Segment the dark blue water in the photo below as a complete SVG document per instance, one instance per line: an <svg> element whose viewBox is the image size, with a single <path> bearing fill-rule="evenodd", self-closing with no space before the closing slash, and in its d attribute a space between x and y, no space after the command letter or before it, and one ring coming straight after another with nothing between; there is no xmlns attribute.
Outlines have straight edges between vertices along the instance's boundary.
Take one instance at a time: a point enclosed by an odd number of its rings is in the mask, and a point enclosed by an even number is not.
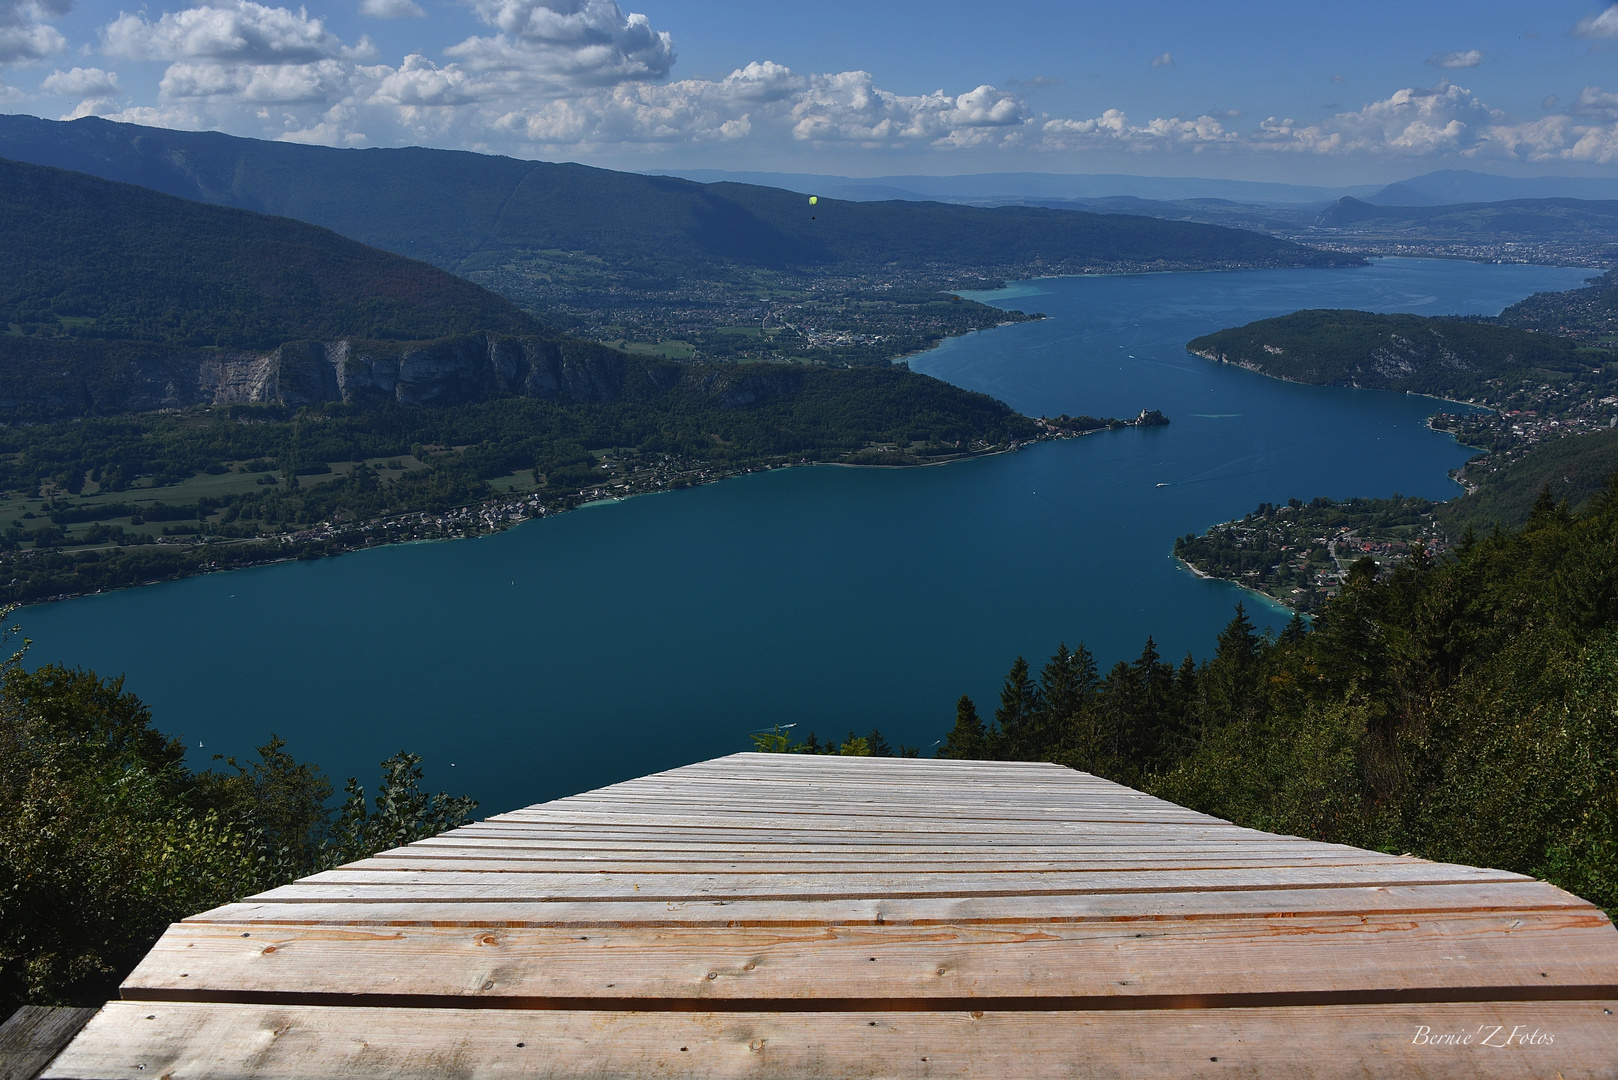
<svg viewBox="0 0 1618 1080"><path fill-rule="evenodd" d="M152 706L160 729L184 736L198 765L215 752L243 754L273 730L300 756L373 785L379 759L402 747L427 756L431 783L477 796L489 813L743 748L749 731L783 722L831 735L880 727L890 739L930 748L952 722L955 697L970 692L987 713L1005 669L1019 652L1039 662L1061 642L1088 644L1104 664L1137 655L1150 632L1165 655L1205 654L1239 598L1276 627L1284 616L1227 584L1195 579L1169 557L1173 537L1287 497L1455 493L1445 474L1469 454L1422 423L1434 403L1405 395L1296 386L1186 356L1182 344L1198 333L1308 306L1487 314L1536 290L1575 287L1588 271L1402 260L1362 269L1059 279L1026 284L988 299L1050 314L1050 319L956 339L912 365L1034 413L1132 414L1150 406L1173 418L1169 428L1109 432L949 466L907 470L793 469L586 509L476 540L410 545L223 574L31 608L21 614L35 663L56 660L119 674Z"/></svg>

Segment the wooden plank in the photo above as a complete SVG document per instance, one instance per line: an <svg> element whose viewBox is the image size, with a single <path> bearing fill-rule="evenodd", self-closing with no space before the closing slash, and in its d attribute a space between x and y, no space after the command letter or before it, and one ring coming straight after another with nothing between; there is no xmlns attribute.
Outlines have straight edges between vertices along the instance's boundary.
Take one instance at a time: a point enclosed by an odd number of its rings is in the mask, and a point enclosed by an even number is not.
<svg viewBox="0 0 1618 1080"><path fill-rule="evenodd" d="M52 1080L128 1080L132 1077L309 1080L364 1076L433 1080L451 1076L556 1080L659 1077L663 1080L844 1080L849 1077L925 1078L929 1080L1077 1080L1126 1077L1264 1077L1273 1080L1361 1080L1369 1076L1397 1076L1406 1080L1487 1080L1530 1077L1610 1080L1618 1052L1613 1002L1360 1005L1295 1008L1068 1012L850 1013L650 1013L300 1007L125 1003L110 1004L44 1075Z"/></svg>
<svg viewBox="0 0 1618 1080"><path fill-rule="evenodd" d="M202 995L202 1000L229 1000L236 993L341 996L356 993L469 999L599 999L604 1009L614 999L759 1000L1093 998L1501 987L1604 987L1600 995L1618 997L1618 935L1601 911L1555 913L1493 913L1424 917L1351 914L1258 919L1004 924L989 926L662 927L479 929L420 927L267 927L254 923L181 924L165 935L123 985L126 1000Z"/></svg>
<svg viewBox="0 0 1618 1080"><path fill-rule="evenodd" d="M1370 884L1499 882L1524 879L1522 874L1408 860L1388 865L1144 871L1106 871L1010 876L1003 880L971 874L768 875L745 873L718 875L641 875L556 874L525 882L520 875L369 873L362 868L327 871L258 895L256 899L286 903L334 900L396 902L415 901L520 902L537 899L634 900L643 903L759 899L831 899L865 897L980 896L1048 896L1105 893L1146 893L1162 891L1337 888Z"/></svg>
<svg viewBox="0 0 1618 1080"><path fill-rule="evenodd" d="M1614 1060L1612 1014L1591 1001L1618 997L1618 932L1594 906L1520 874L1428 862L1248 830L1055 765L736 755L513 812L194 917L172 927L127 982L116 1022L86 1033L55 1068L64 1076L162 1076L507 1075L569 1077L1196 1075L1205 1068L1239 1075L1491 1077L1549 1063L1567 1080ZM1537 1023L1532 1048L1559 1047L1566 1059L1477 1052L1422 1037L1501 1021Z"/></svg>
<svg viewBox="0 0 1618 1080"><path fill-rule="evenodd" d="M344 868L405 874L425 872L453 873L554 874L672 874L717 873L746 870L754 874L829 874L846 875L891 873L899 866L914 874L959 873L986 875L1068 873L1107 870L1151 870L1383 865L1382 861L1340 854L1306 857L1270 855L1196 856L1190 853L1111 854L1070 860L971 860L940 865L936 859L906 855L884 860L886 867L878 871L869 861L783 859L769 863L750 862L736 856L673 860L590 858L563 859L481 853L440 854L417 851L401 851L351 864Z"/></svg>
<svg viewBox="0 0 1618 1080"><path fill-rule="evenodd" d="M586 840L561 830L544 838L454 831L391 850L386 854L462 850L551 852L576 857L650 854L662 857L690 855L728 855L763 861L800 858L865 859L872 856L941 859L1008 859L1020 857L1083 857L1088 853L1209 851L1232 854L1285 852L1336 854L1351 854L1380 862L1395 857L1342 845L1284 839L1196 842L1170 839L1074 838L1061 843L984 845L936 844L863 844L856 842L829 844L765 845L736 841L694 840L652 836L625 836L610 840Z"/></svg>
<svg viewBox="0 0 1618 1080"><path fill-rule="evenodd" d="M771 828L781 825L813 829L827 827L843 832L853 825L886 833L911 832L943 822L954 823L969 832L983 832L986 827L1003 826L1042 831L1050 827L1096 823L1137 825L1149 828L1166 824L1231 829L1238 827L1182 814L1153 813L1103 807L990 812L970 807L943 807L928 811L877 806L819 807L757 807L720 814L700 804L650 800L642 805L567 807L546 806L489 818L486 823L528 825L559 821L592 824L690 823L705 827Z"/></svg>
<svg viewBox="0 0 1618 1080"><path fill-rule="evenodd" d="M863 852L906 850L922 852L1022 850L1031 848L1062 849L1093 844L1112 846L1128 845L1197 844L1234 848L1244 843L1273 843L1273 838L1246 837L1189 830L1131 830L1100 827L1065 834L1004 832L968 838L948 836L945 825L929 834L834 833L808 830L669 830L665 842L672 848L687 845L747 846L762 851L812 848L829 849L840 847ZM603 847L630 845L653 846L658 833L655 828L611 829L560 826L538 829L470 827L445 835L456 841L479 839L501 842L551 842Z"/></svg>
<svg viewBox="0 0 1618 1080"><path fill-rule="evenodd" d="M871 784L848 783L807 785L773 781L750 783L682 783L654 787L637 785L596 791L536 805L561 809L588 808L614 803L643 804L664 800L710 806L716 804L749 809L757 799L765 807L790 803L811 808L837 802L853 807L892 806L926 812L955 807L972 807L986 812L1061 811L1090 806L1147 813L1153 811L1211 818L1203 813L1121 789L1115 791L1079 784L1039 789L1005 783L973 784L965 781L937 787L901 783ZM524 806L508 812L519 813L533 808Z"/></svg>
<svg viewBox="0 0 1618 1080"><path fill-rule="evenodd" d="M545 824L674 828L752 830L787 828L802 831L821 831L833 834L875 831L891 835L929 831L945 823L960 835L997 834L1003 830L1054 833L1091 826L1137 826L1147 830L1167 826L1203 829L1236 829L1188 815L1151 815L1099 810L1019 819L1011 815L978 817L947 812L912 816L872 813L789 811L726 812L696 810L667 812L651 809L639 814L626 809L582 811L537 807L531 811L516 812L489 818L484 824L541 826Z"/></svg>
<svg viewBox="0 0 1618 1080"><path fill-rule="evenodd" d="M1453 885L1358 886L1339 889L1214 891L1075 895L1052 897L950 897L816 901L687 902L650 905L636 902L575 901L511 903L441 902L371 903L282 903L247 900L188 917L185 923L255 921L270 924L503 927L690 926L960 925L1041 922L1143 921L1356 913L1419 915L1459 912L1596 911L1591 904L1545 883L1526 881Z"/></svg>
<svg viewBox="0 0 1618 1080"><path fill-rule="evenodd" d="M0 1025L0 1080L33 1080L81 1030L97 1010L89 1008L22 1006Z"/></svg>

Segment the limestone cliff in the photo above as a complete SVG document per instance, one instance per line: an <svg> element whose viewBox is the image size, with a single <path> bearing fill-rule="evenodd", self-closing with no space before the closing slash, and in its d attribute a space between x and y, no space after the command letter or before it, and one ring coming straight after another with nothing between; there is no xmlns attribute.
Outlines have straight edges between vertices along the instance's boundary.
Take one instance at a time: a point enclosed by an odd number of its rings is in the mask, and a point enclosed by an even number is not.
<svg viewBox="0 0 1618 1080"><path fill-rule="evenodd" d="M272 351L170 350L146 346L113 347L79 342L0 342L4 363L0 365L0 412L20 417L144 411L202 404L276 403L295 408L325 402L371 405L392 401L407 405L456 405L514 396L541 398L568 404L611 402L625 395L627 379L632 393L666 391L680 381L680 366L652 359L634 358L596 343L557 337L517 337L478 332L422 342L373 342L350 339L289 342ZM736 396L738 403L772 396L768 386L736 386L725 380L711 392Z"/></svg>
<svg viewBox="0 0 1618 1080"><path fill-rule="evenodd" d="M198 363L195 401L219 404L273 402L295 407L330 401L366 405L390 400L409 405L453 405L511 396L537 397L570 403L603 402L617 398L623 385L627 356L591 343L556 339L518 338L476 333L420 343L373 343L348 340L288 343L271 353L220 355Z"/></svg>

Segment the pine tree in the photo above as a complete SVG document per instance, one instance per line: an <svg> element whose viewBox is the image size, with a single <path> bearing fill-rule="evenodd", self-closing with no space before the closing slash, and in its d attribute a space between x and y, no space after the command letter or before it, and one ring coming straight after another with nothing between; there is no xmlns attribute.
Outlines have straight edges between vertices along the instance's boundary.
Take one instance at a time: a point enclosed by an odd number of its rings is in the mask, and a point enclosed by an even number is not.
<svg viewBox="0 0 1618 1080"><path fill-rule="evenodd" d="M1282 645L1293 646L1301 644L1305 638L1309 629L1300 612L1295 611L1282 632L1279 640Z"/></svg>
<svg viewBox="0 0 1618 1080"><path fill-rule="evenodd" d="M1141 656L1132 666L1131 674L1141 687L1141 706L1136 718L1140 759L1139 765L1143 772L1156 770L1161 767L1169 731L1173 724L1174 667L1162 662L1152 637L1148 636Z"/></svg>
<svg viewBox="0 0 1618 1080"><path fill-rule="evenodd" d="M1041 716L1036 726L1039 757L1069 764L1088 742L1083 729L1092 720L1098 679L1094 658L1082 644L1071 653L1063 642L1042 669L1040 678ZM1086 761L1094 761L1092 755L1085 755Z"/></svg>
<svg viewBox="0 0 1618 1080"><path fill-rule="evenodd" d="M984 760L988 758L987 732L971 698L963 694L957 702L955 726L946 737L935 756L942 758L968 760Z"/></svg>
<svg viewBox="0 0 1618 1080"><path fill-rule="evenodd" d="M1220 724L1257 717L1262 711L1260 662L1265 646L1247 615L1243 604L1237 603L1234 616L1217 637L1215 656L1208 666L1207 679L1210 721Z"/></svg>
<svg viewBox="0 0 1618 1080"><path fill-rule="evenodd" d="M884 757L890 757L894 756L893 748L878 729L873 728L865 738L870 750L871 756Z"/></svg>
<svg viewBox="0 0 1618 1080"><path fill-rule="evenodd" d="M1025 658L1019 654L1006 677L1000 695L1000 704L995 713L998 730L990 735L991 748L999 751L995 756L1016 756L1017 750L1035 743L1038 735L1038 727L1043 709L1042 694L1032 678Z"/></svg>

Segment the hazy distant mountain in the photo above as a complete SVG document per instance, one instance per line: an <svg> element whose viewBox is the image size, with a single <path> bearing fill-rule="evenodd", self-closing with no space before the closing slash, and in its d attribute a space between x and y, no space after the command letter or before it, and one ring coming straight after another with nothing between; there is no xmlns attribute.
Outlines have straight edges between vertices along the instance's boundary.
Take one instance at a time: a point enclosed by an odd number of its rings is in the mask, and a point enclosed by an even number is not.
<svg viewBox="0 0 1618 1080"><path fill-rule="evenodd" d="M1384 206L1428 206L1485 203L1524 199L1618 200L1618 178L1543 177L1531 178L1506 177L1464 170L1440 170L1387 186L1369 196L1347 191L1370 204Z"/></svg>
<svg viewBox="0 0 1618 1080"><path fill-rule="evenodd" d="M432 149L335 149L117 124L94 118L65 123L11 115L0 119L0 157L70 168L190 198L302 219L380 248L420 258L463 275L554 252L574 258L568 274L588 274L603 266L670 281L726 267L824 271L972 269L994 273L1152 267L1171 268L1331 265L1353 260L1271 237L1207 225L1026 207L990 209L936 203L823 201L813 209L802 195L781 189L730 183L705 185L681 179Z"/></svg>
<svg viewBox="0 0 1618 1080"><path fill-rule="evenodd" d="M1519 199L1483 203L1425 206L1379 206L1363 200L1344 198L1322 212L1314 223L1319 227L1380 235L1441 236L1453 239L1511 237L1515 238L1606 241L1618 238L1618 201L1600 201L1565 198Z"/></svg>
<svg viewBox="0 0 1618 1080"><path fill-rule="evenodd" d="M1160 201L1173 200L1219 199L1252 204L1277 205L1327 203L1344 196L1366 196L1379 190L1378 184L1333 188L1250 181L1181 177L1148 177L1118 174L989 173L946 176L899 175L860 179L838 176L794 173L742 172L708 169L660 171L654 175L671 175L706 183L726 181L780 187L799 192L859 201L894 199L957 201L963 202L1108 199L1121 197Z"/></svg>

